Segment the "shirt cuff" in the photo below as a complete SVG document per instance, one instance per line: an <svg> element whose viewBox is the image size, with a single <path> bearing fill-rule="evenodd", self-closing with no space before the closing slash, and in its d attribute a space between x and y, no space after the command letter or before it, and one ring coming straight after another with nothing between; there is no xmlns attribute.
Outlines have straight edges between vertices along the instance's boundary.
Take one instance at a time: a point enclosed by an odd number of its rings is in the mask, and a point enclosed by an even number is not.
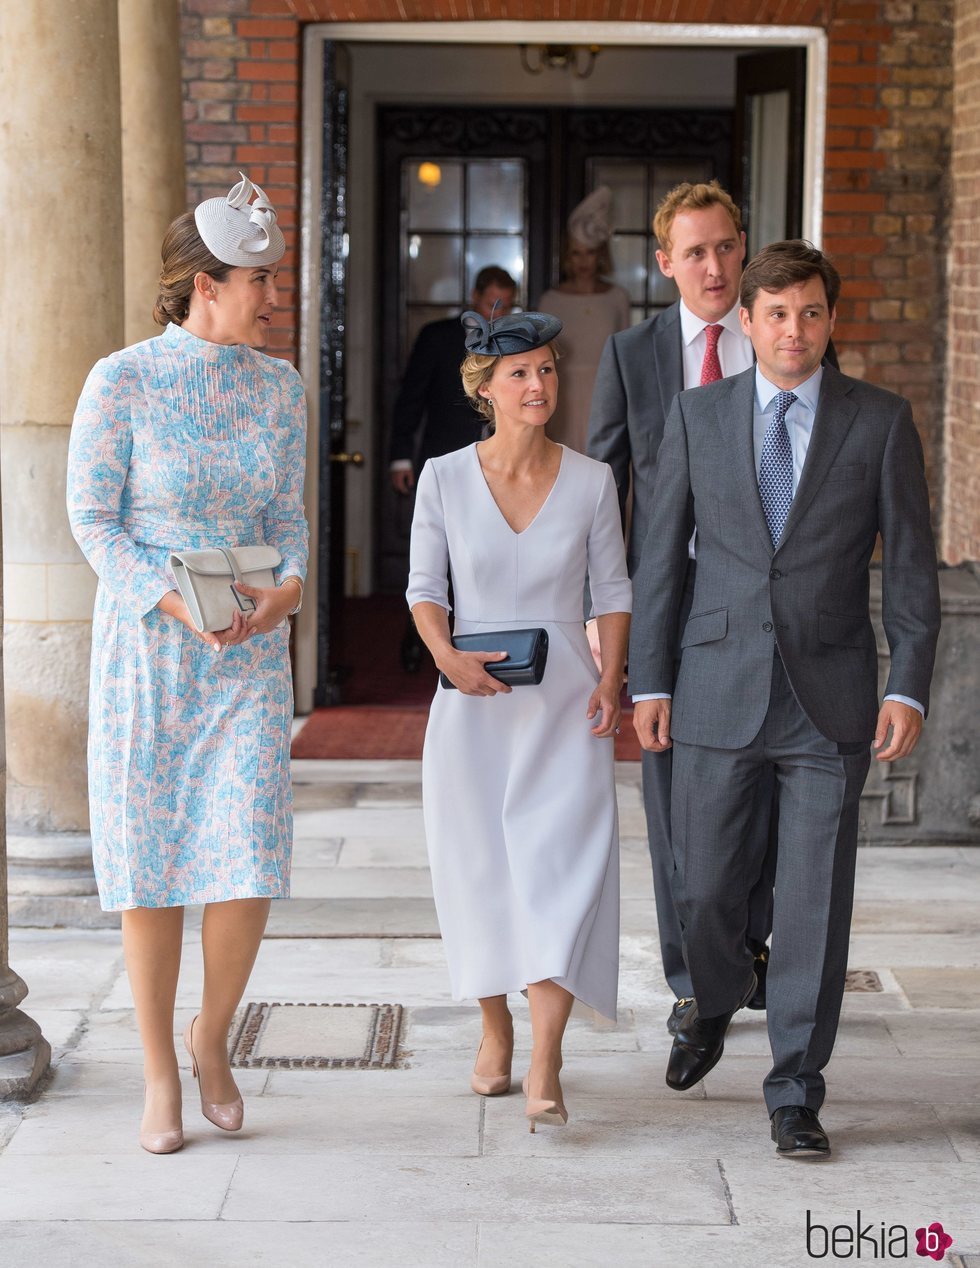
<svg viewBox="0 0 980 1268"><path fill-rule="evenodd" d="M914 699L902 695L894 694L884 696L884 700L894 700L915 708L925 718L925 708L921 703Z"/></svg>
<svg viewBox="0 0 980 1268"><path fill-rule="evenodd" d="M668 693L641 693L632 695L631 699L634 704L638 702L656 699L665 699L669 700L673 697Z"/></svg>
<svg viewBox="0 0 980 1268"><path fill-rule="evenodd" d="M389 465L389 471L400 471L404 470L413 471L413 462L409 459L397 459L391 461Z"/></svg>

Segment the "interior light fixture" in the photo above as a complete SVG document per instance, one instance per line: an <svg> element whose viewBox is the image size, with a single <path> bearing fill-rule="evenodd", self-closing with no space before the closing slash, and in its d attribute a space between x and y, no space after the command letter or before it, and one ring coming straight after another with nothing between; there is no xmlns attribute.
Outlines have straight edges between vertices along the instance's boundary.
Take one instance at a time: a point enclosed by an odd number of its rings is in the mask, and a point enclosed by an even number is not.
<svg viewBox="0 0 980 1268"><path fill-rule="evenodd" d="M533 50L536 60L532 61L528 45L521 44L519 48L522 67L528 73L534 75L540 74L545 68L571 71L575 78L584 79L591 75L598 55L601 50L599 45L582 46L551 44L534 46Z"/></svg>
<svg viewBox="0 0 980 1268"><path fill-rule="evenodd" d="M442 177L440 166L433 162L428 161L420 163L417 174L419 182L425 186L430 188L434 188L440 185Z"/></svg>

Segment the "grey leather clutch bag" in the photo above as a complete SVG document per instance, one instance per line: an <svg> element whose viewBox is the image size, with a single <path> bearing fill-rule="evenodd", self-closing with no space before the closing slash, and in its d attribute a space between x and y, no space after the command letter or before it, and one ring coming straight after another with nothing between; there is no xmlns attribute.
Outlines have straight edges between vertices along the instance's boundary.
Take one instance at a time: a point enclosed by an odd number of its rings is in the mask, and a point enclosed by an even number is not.
<svg viewBox="0 0 980 1268"><path fill-rule="evenodd" d="M548 631L542 627L516 630L490 631L452 636L452 643L457 650L471 652L507 651L509 657L504 661L485 664L486 673L509 686L536 685L542 681L546 666L549 642ZM455 689L454 685L444 673L439 676L443 687Z"/></svg>
<svg viewBox="0 0 980 1268"><path fill-rule="evenodd" d="M273 546L259 545L177 552L170 555L170 564L181 595L199 632L229 629L235 611L247 614L256 608L255 601L235 589L236 580L258 588L275 588L274 570L281 562L280 552Z"/></svg>

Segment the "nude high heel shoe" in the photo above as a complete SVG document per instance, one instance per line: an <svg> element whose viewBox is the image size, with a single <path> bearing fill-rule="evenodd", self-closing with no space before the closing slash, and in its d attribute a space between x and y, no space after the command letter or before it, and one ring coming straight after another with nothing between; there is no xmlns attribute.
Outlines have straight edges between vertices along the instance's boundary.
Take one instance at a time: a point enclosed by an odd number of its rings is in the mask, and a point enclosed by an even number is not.
<svg viewBox="0 0 980 1268"><path fill-rule="evenodd" d="M510 1071L503 1075L489 1076L478 1075L475 1066L470 1080L471 1088L476 1094L484 1096L496 1096L505 1094L510 1092L511 1084L511 1075ZM483 1043L482 1037L476 1060L478 1062Z"/></svg>
<svg viewBox="0 0 980 1268"><path fill-rule="evenodd" d="M192 1062L193 1077L198 1079L202 1113L205 1118L216 1126L226 1131L238 1131L242 1127L244 1114L243 1101L240 1095L235 1101L228 1103L217 1103L206 1101L204 1095L203 1084L199 1077L198 1068L192 1045L193 1028L196 1016L189 1024L184 1033L184 1043Z"/></svg>
<svg viewBox="0 0 980 1268"><path fill-rule="evenodd" d="M182 1124L176 1128L158 1132L150 1132L141 1127L138 1138L140 1146L147 1152L160 1155L172 1153L181 1149L184 1144L184 1138ZM144 1100L146 1090L144 1085Z"/></svg>
<svg viewBox="0 0 980 1268"><path fill-rule="evenodd" d="M563 1126L567 1124L569 1114L561 1102L536 1098L531 1098L528 1094L528 1080L526 1075L521 1086L527 1099L525 1114L528 1120L530 1133L535 1133L537 1124L555 1126Z"/></svg>

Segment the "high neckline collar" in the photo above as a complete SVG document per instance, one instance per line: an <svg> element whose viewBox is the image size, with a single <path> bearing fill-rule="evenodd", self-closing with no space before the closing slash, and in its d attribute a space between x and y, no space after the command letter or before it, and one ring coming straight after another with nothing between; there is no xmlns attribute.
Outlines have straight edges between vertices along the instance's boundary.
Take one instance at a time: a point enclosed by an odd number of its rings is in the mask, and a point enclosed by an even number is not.
<svg viewBox="0 0 980 1268"><path fill-rule="evenodd" d="M230 363L240 356L245 346L241 344L219 344L202 338L178 325L171 323L163 331L163 338L170 346L178 348L186 354L202 360L218 363Z"/></svg>

